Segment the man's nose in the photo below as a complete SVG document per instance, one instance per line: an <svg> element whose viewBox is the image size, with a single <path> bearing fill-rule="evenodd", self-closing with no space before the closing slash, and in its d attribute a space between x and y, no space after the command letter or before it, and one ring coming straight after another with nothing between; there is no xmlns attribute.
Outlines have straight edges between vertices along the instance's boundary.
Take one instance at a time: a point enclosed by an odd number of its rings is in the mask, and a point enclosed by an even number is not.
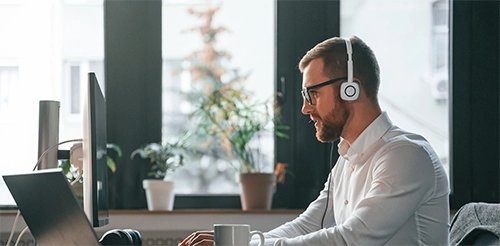
<svg viewBox="0 0 500 246"><path fill-rule="evenodd" d="M308 103L306 99L303 99L303 103L301 111L304 115L310 114L310 113L312 110L313 106Z"/></svg>

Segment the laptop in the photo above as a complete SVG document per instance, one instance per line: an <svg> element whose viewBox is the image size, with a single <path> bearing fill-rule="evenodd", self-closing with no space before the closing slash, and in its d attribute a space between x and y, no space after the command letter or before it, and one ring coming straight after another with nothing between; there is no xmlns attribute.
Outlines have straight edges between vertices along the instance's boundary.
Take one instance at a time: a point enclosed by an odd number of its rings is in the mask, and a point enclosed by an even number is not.
<svg viewBox="0 0 500 246"><path fill-rule="evenodd" d="M29 173L9 175L3 175L3 178L15 201L30 231L38 245L99 245L99 238L90 223L78 201L74 191L61 169L57 168L55 169L46 169Z"/></svg>

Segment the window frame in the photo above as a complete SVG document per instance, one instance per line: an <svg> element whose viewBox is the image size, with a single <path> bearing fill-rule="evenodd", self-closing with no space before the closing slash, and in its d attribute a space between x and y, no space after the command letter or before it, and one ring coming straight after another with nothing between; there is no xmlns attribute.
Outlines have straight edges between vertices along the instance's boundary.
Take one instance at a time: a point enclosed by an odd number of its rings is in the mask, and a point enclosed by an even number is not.
<svg viewBox="0 0 500 246"><path fill-rule="evenodd" d="M88 72L93 71L99 76L99 82L102 88L104 84L104 63L103 59L85 58L81 58L79 59L66 59L63 63L63 86L62 105L71 105L69 106L63 107L65 116L70 122L80 122L82 118L82 113L84 98L80 95L86 90L84 82L88 80ZM76 67L78 68L78 73L77 75L78 81L74 81L73 73L72 69ZM73 101L77 96L78 105L74 105L75 101ZM72 88L75 84L78 88ZM77 111L72 111L77 108ZM79 82L76 84L73 82Z"/></svg>
<svg viewBox="0 0 500 246"><path fill-rule="evenodd" d="M500 3L492 1L483 1L479 2L450 0L450 79L451 83L450 92L451 101L450 106L450 168L451 184L450 205L452 209L457 209L466 203L474 201L491 202L499 202L500 181L499 130L500 126L498 115L500 102L498 81L500 80L499 67L500 40L499 36L500 18Z"/></svg>
<svg viewBox="0 0 500 246"><path fill-rule="evenodd" d="M133 162L128 158L129 153L141 143L156 142L161 141L161 72L162 68L161 45L161 10L161 1L104 1L105 25L105 46L106 96L108 104L108 140L121 146L124 158L117 159L117 171L110 179L111 186L117 193L112 200L114 208L130 209L147 207L144 192L141 186L141 180L147 176L149 164L138 165L138 159ZM302 100L299 91L301 76L296 66L303 54L314 44L329 37L339 35L339 1L283 1L275 1L277 12L275 23L279 31L276 40L277 51L275 65L279 76L288 81L279 84L282 106L283 122L291 124L290 139L275 139L275 144L280 150L275 153L275 160L285 160L289 165L289 173L306 173L307 175L288 175L284 185L279 184L273 202L273 208L305 208L317 195L322 188L328 172L329 164L319 168L309 168L309 162L329 163L330 144L320 144L314 137L314 129L307 124L307 116L302 115L299 110ZM192 208L202 204L208 208L208 204L215 204L213 208L240 208L239 195L225 196L178 196L175 208ZM147 43L125 38L131 34L142 37ZM321 151L308 154L304 147L309 145ZM301 158L290 158L287 153L290 148L296 150L294 155ZM295 34L303 37L293 42L288 38ZM292 145L293 139L300 139L300 145ZM224 206L219 202L225 199L229 201ZM307 133L294 130L308 128ZM134 11L135 15L123 14L128 11ZM309 18L295 18L299 15ZM300 117L300 123L293 122ZM136 81L141 81L142 85L137 85ZM128 133L125 137L123 131Z"/></svg>
<svg viewBox="0 0 500 246"><path fill-rule="evenodd" d="M455 209L467 202L475 200L498 202L500 186L499 156L499 103L498 72L499 56L484 56L490 53L499 54L499 4L491 1L452 1L450 3L450 43L449 47L450 95L450 167L452 190L450 197L451 208ZM106 86L108 105L108 140L122 147L125 157L117 161L118 169L112 180L118 199L114 208L123 209L142 209L147 207L141 181L147 174L148 166L132 163L127 156L139 143L153 142L161 140L161 71L162 67L161 44L161 8L161 0L151 1L105 1L105 48ZM305 116L300 113L301 98L300 93L301 75L296 66L303 54L317 43L329 37L339 36L339 1L296 1L276 0L276 73L275 86L282 109L283 121L290 126L290 139L275 139L275 159L289 164L290 178L283 184L278 184L273 201L273 208L303 209L314 199L322 188L332 161L336 159L335 144L322 144L317 142ZM223 196L177 196L179 201L174 208L193 208L202 204L215 204L214 208L220 208L217 202ZM228 197L228 208L238 208L238 195ZM146 44L127 39L127 35L142 36L142 40L149 40ZM127 11L134 11L136 15L122 14ZM315 163L326 163L322 166L311 165Z"/></svg>

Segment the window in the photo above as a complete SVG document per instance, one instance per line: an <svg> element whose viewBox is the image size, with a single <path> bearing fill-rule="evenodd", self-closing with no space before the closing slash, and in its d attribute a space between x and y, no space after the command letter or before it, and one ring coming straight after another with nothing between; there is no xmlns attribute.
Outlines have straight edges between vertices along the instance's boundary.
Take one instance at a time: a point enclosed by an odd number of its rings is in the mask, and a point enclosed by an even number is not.
<svg viewBox="0 0 500 246"><path fill-rule="evenodd" d="M19 97L19 70L17 66L0 66L0 134L2 141L0 141L0 149L5 150L17 142L15 141L5 141L10 138L12 134L12 129L10 126L16 124L18 117L15 117L16 107L12 106L16 102ZM0 183L0 205L5 204L14 204L13 200L5 186L2 178L2 183ZM7 167L2 165L0 168L0 174L2 174L6 171ZM2 155L3 157L9 152L2 151ZM19 151L11 153L14 154L19 154Z"/></svg>
<svg viewBox="0 0 500 246"><path fill-rule="evenodd" d="M448 2L444 0L440 0L432 3L432 54L431 89L434 97L439 101L447 101L449 93L448 79L449 61L448 57L449 43L448 39L449 35L449 29L448 18L449 14Z"/></svg>
<svg viewBox="0 0 500 246"><path fill-rule="evenodd" d="M462 97L454 97L454 126L460 125L455 131L453 156L455 157L453 171L459 170L458 182L453 186L470 193L480 190L489 198L495 198L487 188L478 187L470 179L480 180L487 187L489 183L498 184L498 169L490 168L498 165L497 159L490 157L497 154L498 142L498 132L488 128L498 125L498 117L490 112L490 106L494 106L492 112L498 112L497 89L498 73L493 74L498 65L498 58L483 55L498 52L498 40L491 45L487 45L495 36L489 34L498 32L498 7L495 14L489 14L496 2L473 3L469 1L453 1L454 29L453 37L460 40L453 45L455 59L453 73L458 72L454 79L454 84L458 80L463 81L452 88ZM289 163L290 170L294 175L289 177L285 183L277 187L274 206L290 208L305 208L317 195L322 188L328 172L329 156L331 145L319 144L314 137L314 129L307 124L308 118L300 114L300 106L303 100L299 94L302 78L296 67L298 62L305 52L320 41L340 34L338 21L345 12L338 9L339 1L275 1L277 14L276 18L277 34L275 52L277 57L276 76L285 85L277 88L285 95L282 101L284 120L291 123L290 140L284 141L277 139L278 144L276 149L279 159ZM156 66L157 62L155 55L159 49L154 41L150 41L155 47L152 51L143 47L143 43L125 40L123 47L116 48L115 53L141 60L140 64L134 59L122 59L114 53L115 57L107 57L106 64L109 81L108 86L115 84L109 91L108 95L114 95L115 124L116 132L113 137L121 141L131 149L136 148L138 143L145 139L158 139L161 134L161 111L156 93L161 86L156 84ZM423 30L418 29L414 35L427 35L424 45L419 45L417 50L404 48L403 52L394 47L388 55L400 53L396 60L407 63L409 59L421 58L424 52L428 60L418 63L421 67L415 67L415 73L396 78L402 80L412 75L423 79L422 73L429 75L433 66L431 55L432 18L433 1L426 1L425 11L421 11L423 7L414 6L421 1L402 1L411 5L405 6L399 1L376 1L389 7L378 13L382 16L375 16L378 20L376 29L384 39L371 41L358 34L370 44L381 59L380 46L392 47L400 43L401 35L384 33L385 24L397 25L400 20L389 19L381 22L379 18L388 18L393 14L404 20L410 18L414 20L424 17L417 14L425 13L425 21L416 24L412 22L400 28L403 34L415 27L426 26ZM121 208L145 208L146 204L139 199L143 191L140 182L147 174L140 167L124 164L124 176L120 178L118 187ZM145 8L149 12L143 12L128 1L107 1L110 14L105 16L118 23L127 22L126 29L133 24L149 18L151 9ZM205 208L211 205L219 206L223 199L199 196L206 199L186 202L190 206L197 204ZM163 65L171 67L166 69L175 69L182 64L183 53L176 57L170 57L163 55ZM152 71L154 67L154 79L141 81L154 89L142 90L144 84L136 85L137 76L142 79L142 70L147 70L149 76ZM361 11L365 13L378 6L367 5L367 1L358 1L360 8L350 8L351 12ZM135 93L125 90L134 96L122 99L121 90L124 84L133 89ZM135 27L134 31L156 40L158 32L142 32L142 28ZM432 98L425 102L434 105L443 110L443 115L447 114L446 106ZM138 15L123 16L120 4L128 5L124 9L128 11L136 10ZM146 58L139 55L129 54L130 47L136 47L143 53L149 54ZM480 175L486 172L491 175L472 176L470 166L482 165L476 170ZM470 83L486 83L479 92L471 89ZM439 127L432 125L432 129L447 128L440 117L436 117ZM426 135L429 128L415 129L399 124L409 130L414 130ZM430 83L421 83L428 95L432 96ZM133 106L125 112L134 116L125 115L120 107L125 104ZM150 4L146 1L137 1L158 10L158 4ZM157 25L156 18L161 14L156 12L152 21L144 23ZM406 15L398 14L392 7L397 7L405 11ZM440 147L432 142L436 149L447 150L448 143ZM108 45L107 50L120 46L115 42ZM470 201L471 196L459 196L462 201ZM143 66L128 73L122 67L135 69L139 65ZM389 74L394 68L384 68L383 73ZM482 140L496 138L485 146ZM116 28L110 28L105 32L115 34ZM493 25L481 25L485 18ZM419 111L412 107L410 112L415 113L420 117ZM117 37L128 31L119 30ZM485 107L484 96L488 96L488 103ZM406 118L411 122L411 115L402 115ZM128 136L118 136L122 132L127 132ZM472 156L480 162L472 163ZM234 67L245 68L234 62ZM472 31L469 27L473 24L477 24ZM472 49L484 51L476 54ZM455 165L458 161L467 165ZM342 36L351 35L342 31ZM133 77L132 81L127 81L128 77ZM144 108L148 108L148 113L144 113ZM343 31L348 29L342 24ZM422 102L418 97L415 101ZM490 105L494 100L497 104ZM144 119L139 117L147 118L146 125ZM484 122L483 118L491 119ZM118 9L112 13L112 8ZM476 130L482 133L478 135Z"/></svg>
<svg viewBox="0 0 500 246"><path fill-rule="evenodd" d="M20 4L15 1L0 2L0 17L2 38L0 42L0 146L1 151L0 174L31 171L37 160L38 150L38 113L40 100L55 100L61 102L59 125L59 140L62 141L82 137L82 123L83 117L80 112L82 106L81 89L86 73L91 70L96 71L100 82L104 82L103 51L104 44L103 35L103 1L80 1L58 0L56 1L38 1ZM15 204L2 179L0 179L0 205ZM61 147L68 150L71 145Z"/></svg>
<svg viewBox="0 0 500 246"><path fill-rule="evenodd" d="M189 125L189 115L193 112L194 106L198 99L185 96L194 91L191 74L189 70L192 64L186 57L197 51L206 52L203 39L209 37L201 35L199 28L203 27L222 30L214 35L214 50L218 52L227 52L231 58L222 57L216 60L226 70L222 78L248 74L248 78L244 83L245 87L254 93L254 96L260 100L265 100L271 98L274 92L274 5L273 1L260 0L258 1L218 1L214 3L210 1L186 1L181 4L172 1L163 1L162 13L163 59L163 118L162 137L163 141L172 141L194 126ZM240 192L235 178L238 171L234 167L237 161L229 159L224 150L220 151L219 142L201 146L204 142L192 140L198 146L197 155L192 155L187 158L188 165L175 171L176 190L177 194L203 194L226 193L233 194ZM258 160L265 164L265 171L272 172L274 167L274 146L272 134L263 134L253 144L259 146L265 157ZM203 16L189 14L189 11L194 11ZM216 10L212 13L207 12Z"/></svg>
<svg viewBox="0 0 500 246"><path fill-rule="evenodd" d="M19 70L17 66L0 66L0 112L5 112L9 111L12 106L13 96L17 93L18 87L19 74Z"/></svg>
<svg viewBox="0 0 500 246"><path fill-rule="evenodd" d="M361 1L343 0L341 4L341 35L346 37L356 35L365 41L373 50L378 59L381 72L381 86L379 94L379 99L382 109L387 111L393 122L403 129L421 134L428 139L440 158L449 174L449 137L448 70L448 1L407 1L389 0Z"/></svg>
<svg viewBox="0 0 500 246"><path fill-rule="evenodd" d="M64 74L63 77L65 82L63 86L63 101L65 112L60 112L65 114L65 117L71 118L69 117L75 118L75 121L81 121L81 112L83 100L82 96L85 89L87 78L88 80L88 72L92 71L96 73L101 87L104 91L104 68L103 61L95 61L83 60L81 61L65 61L63 67Z"/></svg>
<svg viewBox="0 0 500 246"><path fill-rule="evenodd" d="M291 123L290 140L277 139L276 149L279 159L288 163L292 174L283 185L278 185L273 206L292 208L305 208L323 186L328 170L330 146L319 144L314 137L314 130L300 112L301 99L300 93L301 75L295 67L305 52L317 43L332 36L358 35L370 44L381 62L384 106L396 123L402 127L428 136L444 163L448 163L448 106L450 98L446 94L434 94L432 89L445 87L432 85L432 77L439 78L443 68L451 67L447 60L447 18L443 17L448 1L346 0L341 2L342 12L337 7L340 1L266 1L269 7L259 9L269 14L269 31L248 35L245 39L252 42L263 33L274 39L272 26L276 25L276 44L259 44L267 50L259 54L276 54L276 63L257 70L239 59L249 59L238 54L243 48L232 49L229 44L252 50L239 41L227 40L222 43L224 38L236 38L236 33L225 33L219 48L227 49L235 58L229 62L230 67L253 72L267 70L271 77L261 76L257 79L270 85L279 77L278 90L285 95L282 101L284 120ZM12 93L8 92L8 106L5 106L5 94L1 94L0 127L0 149L9 154L1 157L0 174L16 171L12 167L30 170L37 156L38 101L44 98L66 102L70 82L65 79L73 67L75 74L82 73L86 63L103 62L103 1L64 1L36 2L36 11L24 11L25 5L9 1L0 3L0 23L12 23L8 25L0 25L0 32L5 38L0 39L0 66L18 69L17 85ZM457 176L454 188L461 193L457 197L459 204L472 200L498 200L498 129L498 116L498 57L483 54L498 54L498 35L498 4L494 2L451 1L454 17L453 50L454 97L453 113L454 143L452 176ZM183 59L192 49L182 45L163 45L164 98L178 96L170 89L187 90L185 74L175 77L168 73L186 66ZM116 177L119 201L116 208L144 208L146 203L137 205L142 189L137 170L125 170L133 165L125 165L123 176ZM113 128L130 133L137 130L140 137L160 134L150 134L149 128L135 125L137 117L144 117L155 126L162 124L161 120L142 112L131 117L117 110L119 121ZM74 120L60 118L61 140L80 136L77 116ZM178 109L170 103L163 107L164 116L174 121L182 121L191 106L180 103ZM196 25L198 19L188 17L184 11L187 7L176 1L166 1L163 7L184 8L171 16L184 15ZM124 102L147 107L148 93L134 97L127 97ZM8 191L0 180L0 204L9 204ZM245 10L228 14L237 14L227 26L234 32L241 29L233 26ZM107 93L121 98L122 81ZM410 82L415 83L420 94L403 94L409 92L405 85ZM254 1L216 1L226 7L240 2L251 5ZM219 206L220 200L210 198L198 204ZM404 67L412 66L412 70L399 73L399 67L390 60L402 63ZM426 109L438 112L433 121L429 121ZM413 39L421 40L418 46L402 47ZM193 1L191 7L205 7L206 1ZM137 147L137 141L123 143L130 149ZM3 74L0 78L1 93L4 93L5 81ZM247 19L260 19L262 13L258 12ZM122 60L113 60L106 64L122 64ZM127 3L132 1L107 1L107 3ZM144 15L129 23L139 23ZM164 43L176 41L163 37ZM6 114L6 107L13 112L24 112ZM406 99L419 104L411 106ZM134 133L121 138L131 139ZM258 88L269 88L273 86L254 86ZM193 44L194 48L200 48L201 44ZM393 88L398 89L397 93L390 93ZM496 188L491 193L492 183Z"/></svg>

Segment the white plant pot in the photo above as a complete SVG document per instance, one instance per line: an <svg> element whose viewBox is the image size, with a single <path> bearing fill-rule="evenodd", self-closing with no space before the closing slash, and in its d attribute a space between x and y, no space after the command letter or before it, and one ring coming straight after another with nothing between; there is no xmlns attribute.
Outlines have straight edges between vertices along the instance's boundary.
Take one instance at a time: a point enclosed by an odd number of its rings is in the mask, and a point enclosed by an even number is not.
<svg viewBox="0 0 500 246"><path fill-rule="evenodd" d="M172 181L145 179L143 182L143 188L145 189L147 201L148 209L150 211L169 211L173 210L174 200L175 197L174 192L174 184Z"/></svg>

